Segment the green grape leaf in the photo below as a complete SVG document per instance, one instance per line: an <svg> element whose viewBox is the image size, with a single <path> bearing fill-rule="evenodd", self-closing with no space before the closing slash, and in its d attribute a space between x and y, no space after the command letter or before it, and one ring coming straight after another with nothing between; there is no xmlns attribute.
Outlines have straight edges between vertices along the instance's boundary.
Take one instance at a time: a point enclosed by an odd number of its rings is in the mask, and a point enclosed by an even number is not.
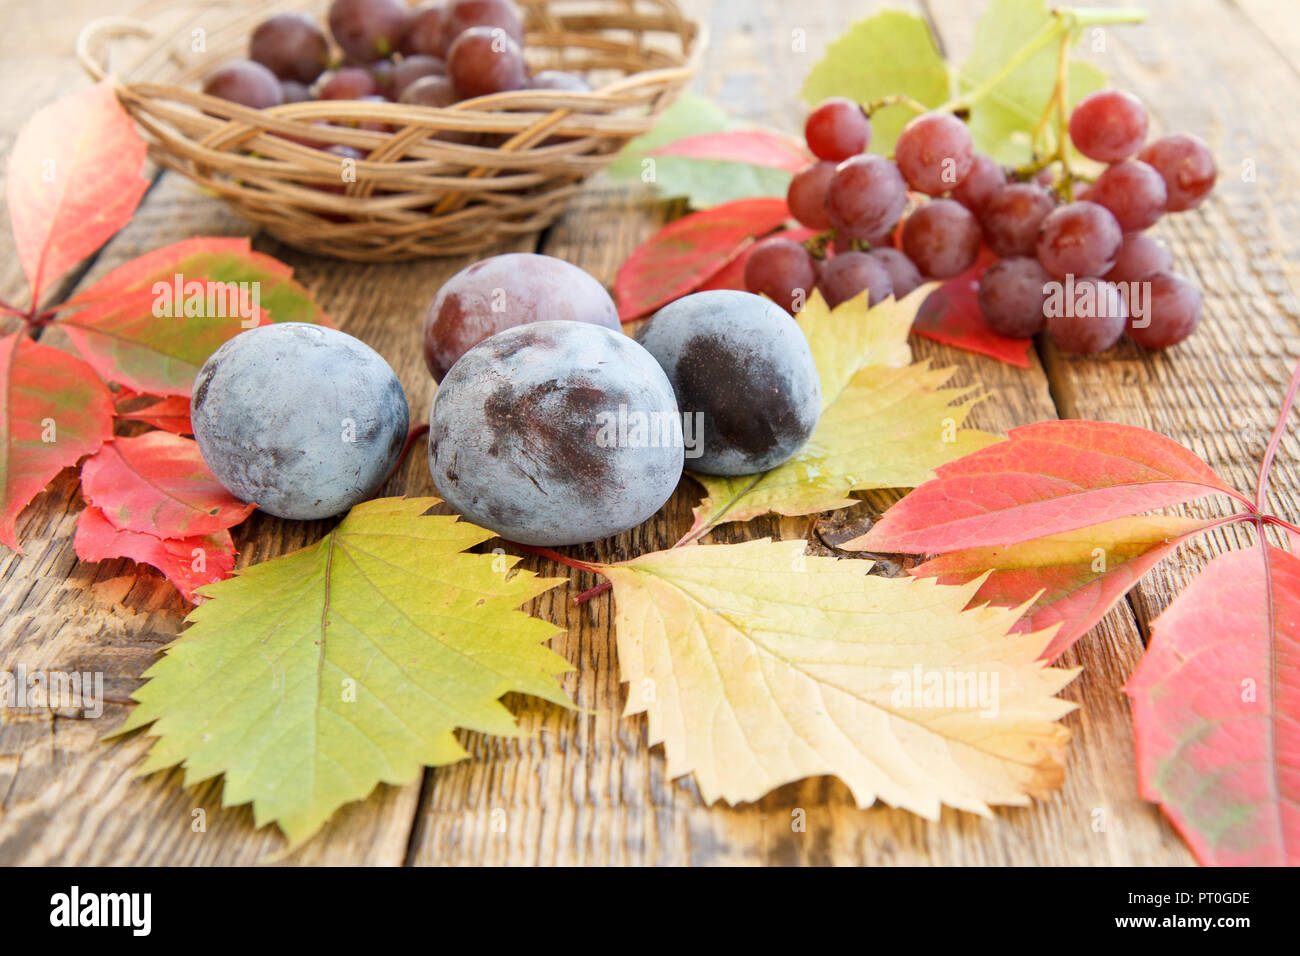
<svg viewBox="0 0 1300 956"><path fill-rule="evenodd" d="M706 209L739 199L755 197L785 197L791 177L790 171L771 164L771 157L761 142L754 144L756 162L654 154L663 147L699 135L748 128L732 120L715 102L696 94L687 93L663 113L655 127L648 133L629 142L607 171L613 178L623 180L638 179L651 184L665 197L684 197L693 209Z"/></svg>
<svg viewBox="0 0 1300 956"><path fill-rule="evenodd" d="M1050 632L1012 633L1024 608L968 607L978 583L949 588L926 580L871 576L862 562L806 555L806 542L761 539L733 545L701 545L651 553L600 569L613 585L620 679L629 686L625 714L647 713L649 742L664 745L668 779L692 772L704 801L750 802L788 782L811 776L835 775L846 783L861 808L878 800L938 820L942 803L989 817L991 804L1025 805L1062 784L1061 751L1070 733L1057 721L1076 706L1055 696L1079 671L1045 667L1039 658ZM974 688L987 682L993 689L984 706ZM943 686L965 689L945 698Z"/></svg>
<svg viewBox="0 0 1300 956"><path fill-rule="evenodd" d="M706 209L739 199L761 197L786 197L792 174L782 169L738 162L696 159L677 156L656 156L655 185L665 197L684 197L691 208Z"/></svg>
<svg viewBox="0 0 1300 956"><path fill-rule="evenodd" d="M606 170L607 174L616 179L636 179L642 176L642 161L652 150L688 136L727 130L732 124L724 110L712 100L698 94L686 92L660 115L654 127L648 132L628 142L615 160Z"/></svg>
<svg viewBox="0 0 1300 956"><path fill-rule="evenodd" d="M152 725L148 733L157 738L140 771L144 774L182 763L187 786L224 774L223 802L228 806L252 802L257 826L274 820L294 845L312 835L339 806L365 797L379 783L403 785L416 780L423 765L451 764L467 755L452 733L457 727L501 735L518 735L515 719L498 698L513 690L572 707L553 677L573 668L543 644L557 629L515 608L562 582L511 569L518 558L463 552L493 537L493 533L453 517L424 515L436 498L386 498L360 504L324 539L300 551L256 565L200 591L209 600L189 614L190 626L145 675L150 680L133 695L139 703L121 731Z"/></svg>
<svg viewBox="0 0 1300 956"><path fill-rule="evenodd" d="M811 105L832 96L845 96L864 103L895 95L904 95L934 108L949 99L951 83L948 67L938 51L928 24L918 16L894 10L887 10L856 24L829 46L823 59L812 68L801 91L802 98ZM871 117L872 129L871 152L891 155L899 132L916 113L902 105L877 109Z"/></svg>
<svg viewBox="0 0 1300 956"><path fill-rule="evenodd" d="M996 85L989 94L971 107L969 124L976 149L1005 164L1021 165L1032 159L1031 133L1043 114L1055 85L1058 61L1058 40L1050 41ZM977 22L971 55L957 70L959 87L964 92L1003 68L1013 56L1053 20L1046 0L992 0ZM1072 61L1069 66L1069 107L1106 84L1105 74L1088 63Z"/></svg>

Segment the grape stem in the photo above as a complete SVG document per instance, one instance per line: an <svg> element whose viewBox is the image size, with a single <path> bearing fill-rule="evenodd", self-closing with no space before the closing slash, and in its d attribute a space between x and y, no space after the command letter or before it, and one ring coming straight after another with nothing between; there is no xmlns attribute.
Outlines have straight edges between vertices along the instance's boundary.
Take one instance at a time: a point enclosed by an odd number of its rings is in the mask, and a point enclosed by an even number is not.
<svg viewBox="0 0 1300 956"><path fill-rule="evenodd" d="M1080 27L1140 23L1147 18L1147 11L1139 8L1060 8L1052 11L1052 18L997 70L968 90L950 99L934 111L955 112L968 108L990 94L1012 74L1055 39L1059 39L1067 53L1071 38Z"/></svg>
<svg viewBox="0 0 1300 956"><path fill-rule="evenodd" d="M545 558L574 569L598 575L602 574L601 569L595 565L565 556L551 549L506 540L508 544L526 553Z"/></svg>
<svg viewBox="0 0 1300 956"><path fill-rule="evenodd" d="M869 117L877 110L891 106L905 106L920 115L930 111L929 107L915 99L904 94L896 94L883 97L860 105L864 114Z"/></svg>
<svg viewBox="0 0 1300 956"><path fill-rule="evenodd" d="M803 244L805 248L814 259L825 259L828 248L836 236L836 230L832 228L812 236L805 240Z"/></svg>
<svg viewBox="0 0 1300 956"><path fill-rule="evenodd" d="M1061 34L1058 54L1057 73L1054 95L1057 106L1057 151L1062 168L1065 202L1074 202L1074 183L1070 166L1068 129L1069 109L1068 87L1069 69L1069 54L1073 33L1067 31Z"/></svg>

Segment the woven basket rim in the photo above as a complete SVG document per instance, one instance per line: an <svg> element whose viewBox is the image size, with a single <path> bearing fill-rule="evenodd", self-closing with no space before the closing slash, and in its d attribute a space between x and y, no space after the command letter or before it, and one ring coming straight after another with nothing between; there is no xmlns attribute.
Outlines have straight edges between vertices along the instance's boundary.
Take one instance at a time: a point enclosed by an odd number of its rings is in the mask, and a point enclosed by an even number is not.
<svg viewBox="0 0 1300 956"><path fill-rule="evenodd" d="M290 245L331 255L368 260L462 253L550 224L583 180L611 163L624 143L650 129L663 109L677 98L695 76L708 42L707 26L683 13L675 0L526 0L537 63L616 77L591 91L515 90L465 100L440 108L382 101L316 99L256 110L200 92L198 78L239 49L256 19L292 9L318 16L324 0L189 0L169 7L152 0L144 6L158 21L140 15L99 17L86 24L77 36L76 57L92 80L106 81L149 141L150 156L164 168L177 171ZM189 33L213 10L233 13L208 32L209 50L186 50ZM340 156L355 149L354 176L340 186Z"/></svg>
<svg viewBox="0 0 1300 956"><path fill-rule="evenodd" d="M102 36L135 36L148 39L157 36L148 21L133 16L109 15L92 19L79 32L75 44L74 55L88 76L96 82L109 78L116 88L145 87L183 89L166 84L131 81L109 71L92 54L92 43ZM684 71L694 77L709 40L708 26L702 21L686 18L693 29L692 48L681 65L639 71L594 90L583 92L564 92L562 96L580 101L597 102L606 94L676 76ZM507 108L518 102L526 103L531 99L539 99L557 91L527 90L514 90L464 100L445 108L426 107L397 103L368 104L381 111L388 107L439 112L465 112L462 105L468 103ZM334 100L284 104L261 111L267 113L278 112L292 107L324 103L349 103L358 101ZM189 0L186 6L199 7L219 4L221 0Z"/></svg>

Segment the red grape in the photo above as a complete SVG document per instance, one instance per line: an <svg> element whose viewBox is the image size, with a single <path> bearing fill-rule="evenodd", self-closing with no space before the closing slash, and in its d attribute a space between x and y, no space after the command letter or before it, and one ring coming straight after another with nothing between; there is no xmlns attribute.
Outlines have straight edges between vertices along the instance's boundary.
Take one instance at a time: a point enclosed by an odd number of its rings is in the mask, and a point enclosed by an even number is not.
<svg viewBox="0 0 1300 956"><path fill-rule="evenodd" d="M442 47L449 53L452 45L459 36L469 29L475 27L504 30L505 34L519 46L524 45L524 34L521 15L517 6L509 0L453 0L444 10L442 21Z"/></svg>
<svg viewBox="0 0 1300 956"><path fill-rule="evenodd" d="M829 228L830 220L827 210L827 195L829 186L837 165L830 160L822 160L806 166L792 177L787 194L787 202L793 216L801 223L811 229L822 230Z"/></svg>
<svg viewBox="0 0 1300 956"><path fill-rule="evenodd" d="M1115 264L1105 277L1109 282L1124 283L1146 279L1157 273L1169 271L1172 266L1172 257L1164 245L1157 239L1144 232L1132 232L1125 235L1116 258Z"/></svg>
<svg viewBox="0 0 1300 956"><path fill-rule="evenodd" d="M445 76L428 76L417 80L407 87L403 93L400 102L407 104L438 108L445 108L459 101L450 82ZM435 135L436 139L459 144L479 144L479 135L471 131L451 130L441 130Z"/></svg>
<svg viewBox="0 0 1300 956"><path fill-rule="evenodd" d="M791 313L800 311L816 281L815 269L811 255L801 244L787 239L773 238L759 242L749 254L744 271L745 285L750 292L764 295Z"/></svg>
<svg viewBox="0 0 1300 956"><path fill-rule="evenodd" d="M556 70L545 70L539 72L532 77L529 85L533 89L543 89L567 92L590 92L592 88L584 78L574 73Z"/></svg>
<svg viewBox="0 0 1300 956"><path fill-rule="evenodd" d="M421 54L444 58L446 50L442 40L442 25L444 14L444 5L440 2L429 2L422 4L411 11L400 45L400 52L407 56Z"/></svg>
<svg viewBox="0 0 1300 956"><path fill-rule="evenodd" d="M852 157L838 164L828 189L827 210L831 225L845 238L862 238L874 243L882 240L891 233L906 206L907 198L906 184L894 163L880 156L867 154Z"/></svg>
<svg viewBox="0 0 1300 956"><path fill-rule="evenodd" d="M1164 212L1167 196L1164 180L1154 168L1140 160L1126 160L1108 167L1097 179L1087 193L1088 200L1103 206L1110 210L1124 231L1139 231L1154 225Z"/></svg>
<svg viewBox="0 0 1300 956"><path fill-rule="evenodd" d="M986 154L976 154L970 171L951 191L952 197L967 208L978 217L982 214L989 200L996 191L1007 184L1007 176L1003 167Z"/></svg>
<svg viewBox="0 0 1300 956"><path fill-rule="evenodd" d="M923 276L915 264L900 250L887 246L882 246L871 250L869 255L883 266L890 278L894 296L900 299L909 294L923 283Z"/></svg>
<svg viewBox="0 0 1300 956"><path fill-rule="evenodd" d="M1204 141L1192 135L1178 134L1160 138L1149 144L1138 153L1138 158L1154 167L1164 179L1167 190L1167 212L1179 212L1195 208L1204 200L1213 187L1217 174L1214 158Z"/></svg>
<svg viewBox="0 0 1300 956"><path fill-rule="evenodd" d="M523 88L527 81L527 72L520 48L514 40L498 32L497 28L473 27L460 34L451 47L448 56L448 75L459 97L463 99Z"/></svg>
<svg viewBox="0 0 1300 956"><path fill-rule="evenodd" d="M332 0L328 13L328 22L331 34L349 59L354 62L367 63L397 52L407 25L409 9L401 0Z"/></svg>
<svg viewBox="0 0 1300 956"><path fill-rule="evenodd" d="M374 76L369 69L357 66L344 66L324 77L319 87L318 98L324 100L359 100L377 93L378 85Z"/></svg>
<svg viewBox="0 0 1300 956"><path fill-rule="evenodd" d="M857 103L843 97L832 97L819 104L809 115L805 124L805 139L810 150L820 159L838 162L864 152L870 143L871 133L870 121Z"/></svg>
<svg viewBox="0 0 1300 956"><path fill-rule="evenodd" d="M1059 278L1071 275L1080 277L1105 275L1113 266L1124 235L1113 214L1104 207L1090 201L1080 201L1057 208L1042 221L1036 245L1038 259L1048 271Z"/></svg>
<svg viewBox="0 0 1300 956"><path fill-rule="evenodd" d="M930 113L912 119L900 134L895 149L895 161L907 182L915 189L933 197L954 189L970 172L974 162L974 153L971 135L965 123L948 113Z"/></svg>
<svg viewBox="0 0 1300 956"><path fill-rule="evenodd" d="M1055 204L1051 194L1039 186L1029 183L1013 183L996 190L986 203L981 218L985 240L993 252L1000 257L1031 256L1035 254L1035 245L1038 231L1042 222L1053 209Z"/></svg>
<svg viewBox="0 0 1300 956"><path fill-rule="evenodd" d="M385 99L395 99L393 92L395 80L395 73L397 66L391 59L381 59L370 63L367 67L375 81L377 91L377 95Z"/></svg>
<svg viewBox="0 0 1300 956"><path fill-rule="evenodd" d="M878 260L863 252L851 251L837 255L822 266L818 285L828 305L833 308L859 294L864 290L868 291L868 306L873 306L893 293L892 283L888 272Z"/></svg>
<svg viewBox="0 0 1300 956"><path fill-rule="evenodd" d="M204 81L203 92L254 109L262 109L281 104L284 100L280 82L273 72L261 63L249 60L237 59L223 65L209 75Z"/></svg>
<svg viewBox="0 0 1300 956"><path fill-rule="evenodd" d="M1012 338L1029 338L1042 330L1046 321L1044 310L1045 286L1054 280L1035 258L1028 257L1015 257L998 260L985 271L979 283L978 301L981 312L989 325L997 334Z"/></svg>
<svg viewBox="0 0 1300 956"><path fill-rule="evenodd" d="M1064 351L1077 354L1089 354L1103 351L1114 345L1124 332L1128 319L1128 311L1119 287L1092 276L1066 282L1066 290L1072 285L1074 293L1073 300L1061 300L1061 308L1053 310L1050 297L1045 308L1048 312L1047 327L1057 345Z"/></svg>
<svg viewBox="0 0 1300 956"><path fill-rule="evenodd" d="M1138 98L1126 92L1115 90L1105 90L1091 94L1079 102L1069 119L1069 135L1076 148L1084 155L1101 162L1114 163L1131 157L1140 149L1146 137L1148 122L1147 112Z"/></svg>
<svg viewBox="0 0 1300 956"><path fill-rule="evenodd" d="M280 80L283 103L305 102L312 99L310 88L306 85L295 80Z"/></svg>
<svg viewBox="0 0 1300 956"><path fill-rule="evenodd" d="M428 76L416 80L406 87L400 98L400 102L409 104L443 108L458 102L449 80L444 76Z"/></svg>
<svg viewBox="0 0 1300 956"><path fill-rule="evenodd" d="M1145 280L1149 285L1150 294L1147 304L1147 315L1143 317L1134 316L1128 327L1128 335L1139 344L1149 349L1162 349L1179 343L1192 334L1200 320L1203 302L1201 293L1195 285L1182 277L1172 273L1159 273Z"/></svg>
<svg viewBox="0 0 1300 956"><path fill-rule="evenodd" d="M902 249L925 275L941 278L954 276L969 268L978 255L981 239L980 226L972 213L958 202L948 199L935 199L923 205L908 217L902 231Z"/></svg>
<svg viewBox="0 0 1300 956"><path fill-rule="evenodd" d="M411 84L424 77L445 75L446 67L444 61L435 56L423 54L414 54L404 58L392 71L390 98L400 101L402 95Z"/></svg>
<svg viewBox="0 0 1300 956"><path fill-rule="evenodd" d="M321 74L328 62L329 56L328 42L323 32L312 19L304 14L284 13L273 16L259 25L250 38L250 58L266 66L281 79L310 84Z"/></svg>

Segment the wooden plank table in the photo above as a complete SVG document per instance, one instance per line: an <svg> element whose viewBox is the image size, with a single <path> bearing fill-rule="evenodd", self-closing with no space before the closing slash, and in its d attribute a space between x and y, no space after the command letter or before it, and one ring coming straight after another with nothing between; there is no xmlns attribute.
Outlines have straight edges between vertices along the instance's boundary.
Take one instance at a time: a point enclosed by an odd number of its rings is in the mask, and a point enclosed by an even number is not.
<svg viewBox="0 0 1300 956"><path fill-rule="evenodd" d="M573 584L538 598L532 611L565 631L551 645L578 668L563 683L587 713L577 714L522 696L507 700L528 736L509 740L462 733L472 759L431 771L407 787L379 787L369 799L342 809L322 832L289 855L275 828L254 829L248 807L221 809L219 783L184 789L179 770L134 778L147 738L99 739L123 719L140 675L181 628L187 606L158 574L125 561L81 564L72 551L72 533L81 502L74 473L66 470L19 518L24 554L0 553L0 667L103 671L111 703L96 722L53 713L0 714L0 864L243 864L272 859L293 863L418 864L1188 864L1192 856L1156 809L1137 796L1129 709L1120 687L1142 653L1150 621L1215 552L1252 539L1239 525L1187 546L1148 577L1065 657L1085 671L1064 693L1081 707L1064 720L1073 732L1064 788L1030 808L998 810L991 820L946 809L937 823L884 807L858 810L839 781L822 777L785 786L752 805L705 807L690 778L668 780L662 751L647 747L645 719L622 719L609 594L575 607L570 595L592 584L585 575L534 557L526 565ZM1206 320L1197 336L1168 354L1147 354L1126 342L1101 359L1074 359L1042 344L1025 371L921 340L916 351L940 365L956 365L958 383L982 382L996 393L973 411L972 426L995 431L1054 417L1098 418L1155 428L1188 445L1242 489L1250 486L1300 341L1300 163L1294 145L1300 138L1300 11L1285 0L1154 0L1148 25L1107 30L1095 62L1148 103L1156 129L1193 131L1209 141L1220 161L1220 186L1201 211L1161 222L1179 271L1194 277L1206 294ZM805 112L796 91L827 42L846 27L846 5L830 0L733 2L688 0L683 6L710 25L714 42L696 87L740 117L796 130ZM285 260L338 323L385 354L403 380L416 420L426 414L433 388L419 354L417 329L429 297L467 258L366 266L316 259L257 235L255 247ZM32 109L85 81L70 57L76 31L89 18L129 7L128 2L7 3L0 38L0 142L6 149ZM536 250L575 261L608 286L627 253L679 210L645 189L592 181L554 227L502 250ZM140 253L195 234L248 235L253 230L177 176L158 179L133 221L67 289L79 288ZM699 491L688 479L661 513L641 528L572 552L585 560L612 560L671 545L686 528ZM243 567L319 539L326 522L289 523L258 514L235 532ZM916 0L949 55L960 60L970 43L977 5L960 0ZM1300 445L1291 429L1274 470L1271 503L1283 515L1300 518ZM813 519L767 519L720 528L717 541L767 535L812 537ZM387 494L433 494L421 445L386 489ZM7 230L0 237L0 297L24 300L23 285ZM892 499L875 494L854 511L869 516ZM807 830L794 833L791 814L802 809ZM793 30L805 31L803 52L790 42ZM851 17L867 16L876 4L858 4ZM207 828L191 826L202 809Z"/></svg>

